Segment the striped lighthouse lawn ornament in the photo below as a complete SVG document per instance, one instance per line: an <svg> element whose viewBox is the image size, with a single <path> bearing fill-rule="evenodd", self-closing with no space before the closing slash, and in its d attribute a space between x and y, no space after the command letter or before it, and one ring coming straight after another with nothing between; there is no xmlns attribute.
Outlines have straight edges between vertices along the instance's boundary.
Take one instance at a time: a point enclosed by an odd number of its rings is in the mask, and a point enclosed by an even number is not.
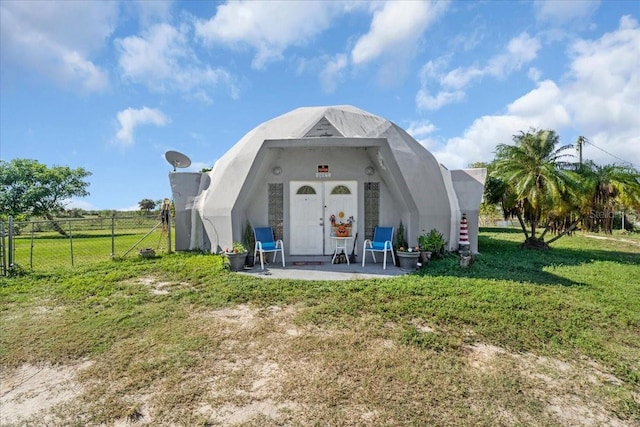
<svg viewBox="0 0 640 427"><path fill-rule="evenodd" d="M466 215L467 214L463 213L460 223L460 229L458 246L459 252L470 252L470 245L468 235L468 227Z"/></svg>
<svg viewBox="0 0 640 427"><path fill-rule="evenodd" d="M470 245L468 237L468 226L466 216L466 214L462 214L462 217L460 223L460 232L459 243L458 241L460 259L459 261L460 267L465 268L470 268L473 264L475 260L473 255L470 250Z"/></svg>

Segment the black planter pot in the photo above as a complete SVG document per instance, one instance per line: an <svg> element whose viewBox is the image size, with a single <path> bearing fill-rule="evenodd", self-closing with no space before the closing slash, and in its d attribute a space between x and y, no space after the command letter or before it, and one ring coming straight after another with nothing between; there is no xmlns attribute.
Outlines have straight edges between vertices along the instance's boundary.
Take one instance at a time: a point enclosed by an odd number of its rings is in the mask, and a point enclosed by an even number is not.
<svg viewBox="0 0 640 427"><path fill-rule="evenodd" d="M253 254L251 253L250 253L246 256L245 265L249 267L253 267L255 263L255 259Z"/></svg>
<svg viewBox="0 0 640 427"><path fill-rule="evenodd" d="M431 252L429 251L420 251L420 261L424 267L430 260L431 258Z"/></svg>
<svg viewBox="0 0 640 427"><path fill-rule="evenodd" d="M247 253L225 253L225 254L229 261L229 266L231 271L238 271L243 270L246 261Z"/></svg>
<svg viewBox="0 0 640 427"><path fill-rule="evenodd" d="M409 270L409 271L417 269L417 265L420 255L420 251L415 251L411 252L398 252L396 253L399 263L399 267L404 270Z"/></svg>

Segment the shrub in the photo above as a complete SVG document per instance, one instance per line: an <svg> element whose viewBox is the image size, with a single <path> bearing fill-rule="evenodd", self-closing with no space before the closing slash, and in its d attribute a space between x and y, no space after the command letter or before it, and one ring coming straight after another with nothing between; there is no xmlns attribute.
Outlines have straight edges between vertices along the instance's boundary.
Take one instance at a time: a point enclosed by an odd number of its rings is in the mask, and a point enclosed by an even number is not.
<svg viewBox="0 0 640 427"><path fill-rule="evenodd" d="M233 245L231 250L228 249L228 248L224 251L227 253L233 253L238 254L247 252L247 250L242 242L237 241L233 241Z"/></svg>
<svg viewBox="0 0 640 427"><path fill-rule="evenodd" d="M396 232L395 241L395 246L396 250L397 250L402 247L407 247L408 243L405 236L405 229L403 224L401 220L398 228Z"/></svg>
<svg viewBox="0 0 640 427"><path fill-rule="evenodd" d="M418 242L421 250L431 252L431 258L440 258L444 257L446 250L446 242L443 236L439 231L434 228L425 234L421 234L418 238Z"/></svg>
<svg viewBox="0 0 640 427"><path fill-rule="evenodd" d="M247 220L244 232L244 244L245 244L247 248L252 249L255 247L255 237L253 227L252 227L250 222L248 221Z"/></svg>

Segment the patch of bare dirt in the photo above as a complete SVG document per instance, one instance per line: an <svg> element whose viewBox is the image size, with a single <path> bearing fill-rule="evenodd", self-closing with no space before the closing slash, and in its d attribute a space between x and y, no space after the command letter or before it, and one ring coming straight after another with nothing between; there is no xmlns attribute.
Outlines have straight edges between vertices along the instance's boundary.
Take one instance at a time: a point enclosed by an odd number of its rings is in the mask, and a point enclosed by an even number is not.
<svg viewBox="0 0 640 427"><path fill-rule="evenodd" d="M435 332L435 329L428 325L426 323L419 319L412 319L411 322L416 328L419 332L427 333L431 333Z"/></svg>
<svg viewBox="0 0 640 427"><path fill-rule="evenodd" d="M173 282L159 281L153 277L149 276L147 277L143 277L137 280L138 283L149 287L152 294L157 295L166 295L170 293L171 288L176 284L171 283Z"/></svg>
<svg viewBox="0 0 640 427"><path fill-rule="evenodd" d="M506 351L499 347L491 345L479 343L476 343L475 345L467 347L469 364L474 368L484 371L493 371L496 365L495 360L500 357L501 357L507 353Z"/></svg>
<svg viewBox="0 0 640 427"><path fill-rule="evenodd" d="M263 309L256 309L242 303L241 305L193 314L196 318L207 321L223 335L226 345L221 348L208 369L210 376L207 381L209 385L209 394L204 403L197 409L198 413L206 418L211 425L221 426L246 425L279 425L286 422L291 413L300 410L298 403L286 400L280 401L274 398L279 395L281 385L279 380L288 373L283 371L280 362L282 345L278 344L300 336L303 332L291 322L297 311L291 307L282 308L274 306Z"/></svg>
<svg viewBox="0 0 640 427"><path fill-rule="evenodd" d="M203 314L204 317L209 317L217 320L225 324L244 329L252 327L255 325L258 312L247 305L242 304L235 307L230 307L212 311Z"/></svg>
<svg viewBox="0 0 640 427"><path fill-rule="evenodd" d="M297 405L293 403L279 403L275 402L271 399L255 400L243 406L229 405L224 405L213 411L201 411L203 413L209 412L209 415L212 416L213 422L219 425L229 426L246 423L260 416L278 422L281 420L281 412L297 408Z"/></svg>
<svg viewBox="0 0 640 427"><path fill-rule="evenodd" d="M621 242L630 244L635 245L640 245L640 241L630 240L632 239L621 238L602 236L586 234L585 233L584 237L590 238L598 240L608 240Z"/></svg>
<svg viewBox="0 0 640 427"><path fill-rule="evenodd" d="M23 365L16 369L7 371L2 370L0 374L1 389L0 394L0 425L19 423L32 417L35 417L46 423L48 411L56 406L74 399L82 392L82 386L76 380L77 373L90 366L93 362L87 361L71 366L35 366L28 364Z"/></svg>
<svg viewBox="0 0 640 427"><path fill-rule="evenodd" d="M610 415L596 397L590 391L589 385L596 386L611 384L618 386L622 385L622 381L604 370L602 366L593 361L576 364L549 357L539 356L531 353L517 354L496 346L479 343L466 348L469 366L484 372L496 372L501 369L504 361L515 363L522 376L531 381L533 386L530 392L540 401L544 402L546 411L560 426L569 426L594 427L598 426L625 427L630 425ZM510 418L506 411L505 417Z"/></svg>
<svg viewBox="0 0 640 427"><path fill-rule="evenodd" d="M31 308L27 310L22 311L16 314L4 317L4 321L14 321L21 318L46 317L47 316L60 315L64 313L64 309L62 307L58 306L53 307L44 305L40 305ZM49 301L44 300L43 303L47 303Z"/></svg>
<svg viewBox="0 0 640 427"><path fill-rule="evenodd" d="M498 346L481 343L448 352L436 352L401 343L397 336L402 327L394 322L386 322L382 328L371 328L371 319L360 318L343 327L322 327L298 321L297 317L304 308L292 306L259 308L241 304L216 310L196 310L188 314L185 324L192 328L184 339L197 339L205 348L152 353L130 349L134 341L119 343L106 358L126 359L117 375L104 360L60 367L23 365L20 369L1 371L0 424L24 425L29 418L55 426L68 425L70 421L60 415L67 406L82 409L82 416L99 414L99 405L121 404L119 409L102 416L103 424L118 427L150 425L159 426L187 425L230 426L326 425L361 426L422 424L469 425L548 425L587 427L597 426L630 427L607 410L596 391L604 386L618 387L624 384L596 362L585 360L567 362L530 353L514 353ZM500 382L506 376L519 384L515 398L504 398L491 385L511 391L510 382ZM144 375L156 373L156 366L167 371L137 389L131 381L144 381ZM158 338L136 337L136 344L148 340L149 346L140 345L140 349L153 349L164 344ZM192 364L161 364L160 357L195 358ZM420 318L410 321L421 333L438 333ZM82 391L92 389L99 402L91 401ZM159 283L149 278L147 285L154 287ZM77 378L87 379L84 387ZM89 367L82 377L77 375Z"/></svg>

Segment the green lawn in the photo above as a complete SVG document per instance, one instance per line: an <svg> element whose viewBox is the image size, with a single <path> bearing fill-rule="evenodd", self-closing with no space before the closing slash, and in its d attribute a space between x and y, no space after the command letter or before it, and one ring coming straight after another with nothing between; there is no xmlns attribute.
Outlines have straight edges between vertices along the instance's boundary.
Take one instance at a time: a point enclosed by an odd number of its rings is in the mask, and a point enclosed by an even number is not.
<svg viewBox="0 0 640 427"><path fill-rule="evenodd" d="M460 269L454 256L432 263L420 273L388 279L337 282L269 280L226 272L218 255L182 253L155 258L102 262L89 267L36 272L24 277L0 279L0 379L14 378L34 366L74 374L74 398L52 400L46 425L104 425L139 420L155 425L245 425L249 426L306 425L440 425L631 426L640 424L640 238L615 234L610 241L577 235L559 240L549 252L535 252L518 249L522 236L512 230L482 229L479 255L471 270ZM19 400L3 389L3 404L20 409ZM42 417L27 411L24 416Z"/></svg>
<svg viewBox="0 0 640 427"><path fill-rule="evenodd" d="M111 231L107 229L93 230L76 230L70 236L63 236L55 232L44 232L34 233L33 237L27 232L15 237L15 262L24 268L40 271L54 268L75 266L79 267L103 261L108 261L112 259L112 251L116 258L124 256L137 256L138 249L150 247L159 252L164 251L167 246L167 235L161 228L153 229L157 222L157 221L133 228L118 227L112 238Z"/></svg>

